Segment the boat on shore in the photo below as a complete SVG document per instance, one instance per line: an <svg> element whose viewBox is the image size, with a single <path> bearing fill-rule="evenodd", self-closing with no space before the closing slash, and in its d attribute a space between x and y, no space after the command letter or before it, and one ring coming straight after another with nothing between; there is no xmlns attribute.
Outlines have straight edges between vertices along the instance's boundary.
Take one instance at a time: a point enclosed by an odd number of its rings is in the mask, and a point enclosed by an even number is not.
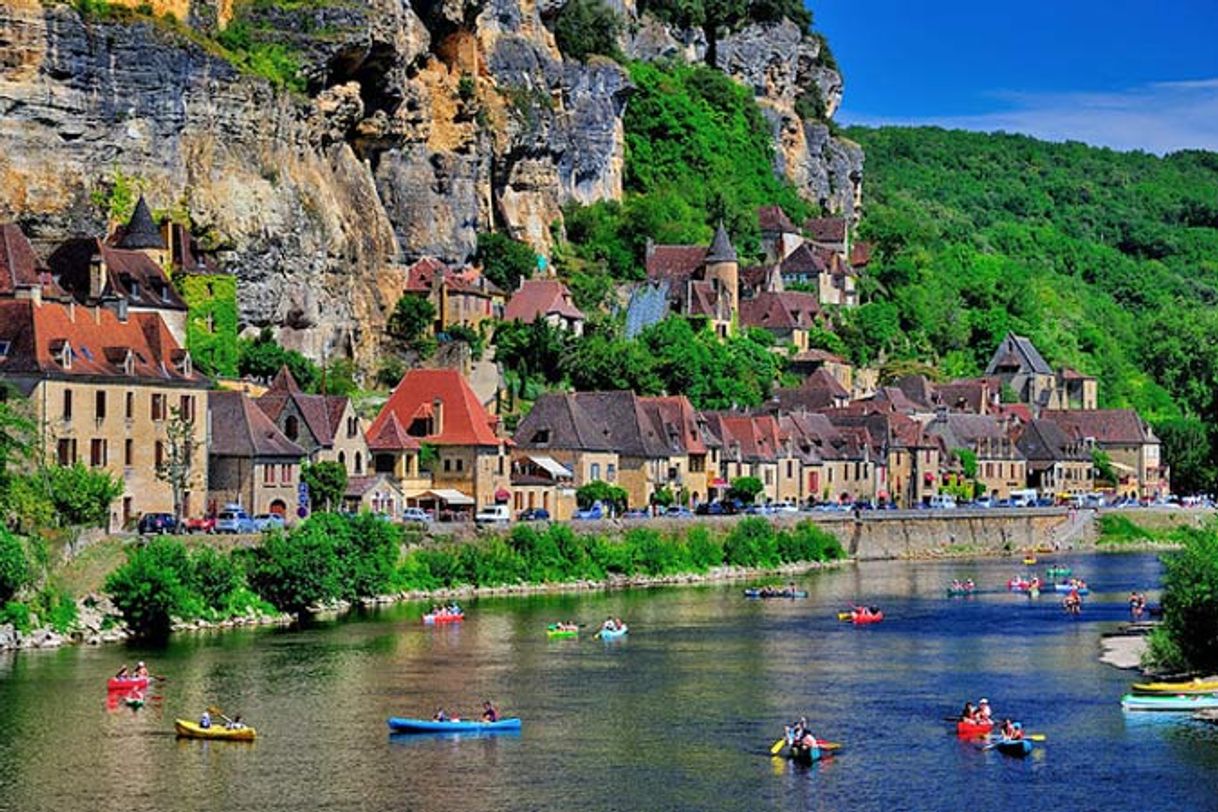
<svg viewBox="0 0 1218 812"><path fill-rule="evenodd" d="M1121 698L1122 709L1130 711L1186 712L1193 712L1204 710L1218 709L1218 695L1209 694L1205 695L1191 694L1169 695L1143 695L1127 694Z"/></svg>
<svg viewBox="0 0 1218 812"><path fill-rule="evenodd" d="M204 728L195 722L177 718L174 723L176 733L179 738L187 738L211 740L244 741L254 741L256 737L256 730L251 727L242 727L233 729L217 725Z"/></svg>
<svg viewBox="0 0 1218 812"><path fill-rule="evenodd" d="M1162 694L1166 695L1199 694L1213 694L1218 693L1218 679L1203 680L1199 679L1188 681L1172 681L1141 683L1135 683L1132 687L1135 694Z"/></svg>
<svg viewBox="0 0 1218 812"><path fill-rule="evenodd" d="M468 733L484 733L506 731L520 731L522 721L516 717L506 718L493 722L477 720L450 720L440 721L425 719L402 717L389 717L387 724L392 733L403 734Z"/></svg>

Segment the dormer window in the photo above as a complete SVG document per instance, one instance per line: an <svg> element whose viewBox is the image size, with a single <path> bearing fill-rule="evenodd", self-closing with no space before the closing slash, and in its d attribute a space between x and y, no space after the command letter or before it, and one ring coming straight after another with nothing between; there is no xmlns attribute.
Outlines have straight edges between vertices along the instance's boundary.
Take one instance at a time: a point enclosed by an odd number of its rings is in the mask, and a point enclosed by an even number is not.
<svg viewBox="0 0 1218 812"><path fill-rule="evenodd" d="M69 342L65 339L57 339L51 342L50 349L51 354L57 364L66 370L70 370L73 356L73 353Z"/></svg>
<svg viewBox="0 0 1218 812"><path fill-rule="evenodd" d="M550 435L549 429L539 429L533 435L530 442L535 445L545 445L549 443Z"/></svg>

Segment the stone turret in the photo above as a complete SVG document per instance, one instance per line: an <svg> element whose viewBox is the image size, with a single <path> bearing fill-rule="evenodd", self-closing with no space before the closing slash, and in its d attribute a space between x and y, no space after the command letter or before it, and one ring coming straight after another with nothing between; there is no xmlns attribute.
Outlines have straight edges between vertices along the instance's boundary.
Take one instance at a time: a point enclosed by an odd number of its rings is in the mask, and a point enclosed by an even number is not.
<svg viewBox="0 0 1218 812"><path fill-rule="evenodd" d="M738 256L722 223L716 229L712 243L705 259L705 278L713 283L719 298L724 306L724 321L735 322L738 310L739 272Z"/></svg>
<svg viewBox="0 0 1218 812"><path fill-rule="evenodd" d="M149 207L143 195L141 195L119 242L119 247L128 250L140 250L148 256L159 266L164 267L168 258L167 253L167 246L161 231L154 221Z"/></svg>

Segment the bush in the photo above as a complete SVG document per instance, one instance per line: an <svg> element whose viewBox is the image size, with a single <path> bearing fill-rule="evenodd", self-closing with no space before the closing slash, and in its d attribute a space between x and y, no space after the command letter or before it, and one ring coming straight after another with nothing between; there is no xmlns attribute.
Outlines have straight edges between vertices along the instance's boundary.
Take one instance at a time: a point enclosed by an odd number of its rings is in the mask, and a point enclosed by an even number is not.
<svg viewBox="0 0 1218 812"><path fill-rule="evenodd" d="M190 556L191 574L191 586L206 606L214 612L224 614L228 608L233 593L242 586L243 580L242 572L232 556L223 554L209 547L200 547Z"/></svg>
<svg viewBox="0 0 1218 812"><path fill-rule="evenodd" d="M105 587L133 634L153 636L166 634L170 629L174 618L190 619L196 616L201 601L192 594L190 587L193 576L193 569L185 547L178 540L167 537L156 537L146 545L129 549L126 562L107 577Z"/></svg>
<svg viewBox="0 0 1218 812"><path fill-rule="evenodd" d="M319 519L336 517L314 516L289 533L275 532L266 537L262 546L252 551L246 566L247 578L252 588L278 609L285 612L300 612L310 606L335 600L340 594L339 564L334 542Z"/></svg>
<svg viewBox="0 0 1218 812"><path fill-rule="evenodd" d="M554 27L555 40L561 53L565 56L582 62L592 55L600 55L621 59L617 39L623 26L617 13L602 0L571 0L561 9Z"/></svg>
<svg viewBox="0 0 1218 812"><path fill-rule="evenodd" d="M531 277L537 268L537 256L529 245L497 232L479 233L477 239L477 250L473 260L481 266L485 277L500 288L509 293L518 287L522 279Z"/></svg>
<svg viewBox="0 0 1218 812"><path fill-rule="evenodd" d="M78 462L71 466L52 466L46 469L51 499L63 525L77 527L105 527L110 517L110 505L123 493L124 485L118 478L101 469L91 469Z"/></svg>
<svg viewBox="0 0 1218 812"><path fill-rule="evenodd" d="M333 517L346 526L340 530L332 520L326 523L333 528L330 532L335 540L339 567L340 597L350 600L384 594L391 588L402 537L401 528L378 516L365 512L349 520Z"/></svg>
<svg viewBox="0 0 1218 812"><path fill-rule="evenodd" d="M341 508L348 481L347 470L343 464L333 461L323 461L315 463L305 463L301 468L300 479L308 488L311 508L316 513L334 510Z"/></svg>
<svg viewBox="0 0 1218 812"><path fill-rule="evenodd" d="M705 526L691 528L686 537L687 556L693 569L700 572L705 572L711 568L721 566L724 560L724 547L720 536L714 535Z"/></svg>
<svg viewBox="0 0 1218 812"><path fill-rule="evenodd" d="M15 601L7 601L0 609L0 625L10 624L16 629L24 634L32 630L32 619L29 606L24 603Z"/></svg>
<svg viewBox="0 0 1218 812"><path fill-rule="evenodd" d="M435 325L436 309L430 300L421 295L408 293L400 297L386 325L388 335L400 342L405 348L422 353L424 348L428 346Z"/></svg>
<svg viewBox="0 0 1218 812"><path fill-rule="evenodd" d="M281 367L286 365L300 387L307 391L315 391L320 379L320 370L315 364L299 352L285 349L275 341L269 328L264 328L255 339L238 339L238 370L241 375L269 381L277 374Z"/></svg>
<svg viewBox="0 0 1218 812"><path fill-rule="evenodd" d="M20 539L0 526L0 602L8 601L22 589L31 583L33 576L23 543Z"/></svg>
<svg viewBox="0 0 1218 812"><path fill-rule="evenodd" d="M802 521L791 530L780 532L777 537L777 546L779 556L784 563L836 560L844 557L844 551L836 538L809 521Z"/></svg>
<svg viewBox="0 0 1218 812"><path fill-rule="evenodd" d="M41 622L60 634L66 634L74 627L78 618L78 611L76 603L72 596L64 590L49 588L40 592L36 597L34 603Z"/></svg>
<svg viewBox="0 0 1218 812"><path fill-rule="evenodd" d="M773 567L779 563L777 540L773 526L761 517L750 517L739 522L728 534L724 546L726 563L734 566L751 567Z"/></svg>
<svg viewBox="0 0 1218 812"><path fill-rule="evenodd" d="M1162 602L1164 618L1161 628L1165 639L1159 641L1156 656L1175 661L1163 663L1174 668L1183 663L1192 669L1212 673L1218 669L1218 525L1211 524L1203 530L1187 529L1179 532L1184 545L1180 551L1163 558L1165 572Z"/></svg>

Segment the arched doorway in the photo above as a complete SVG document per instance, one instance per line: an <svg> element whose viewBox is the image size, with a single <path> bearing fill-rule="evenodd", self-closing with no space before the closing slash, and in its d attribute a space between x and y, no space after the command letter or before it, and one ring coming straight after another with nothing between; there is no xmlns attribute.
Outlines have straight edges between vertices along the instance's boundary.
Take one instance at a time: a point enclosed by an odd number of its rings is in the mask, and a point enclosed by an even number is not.
<svg viewBox="0 0 1218 812"><path fill-rule="evenodd" d="M287 506L284 501L280 499L276 499L269 505L269 511L280 516L286 516L287 510Z"/></svg>

